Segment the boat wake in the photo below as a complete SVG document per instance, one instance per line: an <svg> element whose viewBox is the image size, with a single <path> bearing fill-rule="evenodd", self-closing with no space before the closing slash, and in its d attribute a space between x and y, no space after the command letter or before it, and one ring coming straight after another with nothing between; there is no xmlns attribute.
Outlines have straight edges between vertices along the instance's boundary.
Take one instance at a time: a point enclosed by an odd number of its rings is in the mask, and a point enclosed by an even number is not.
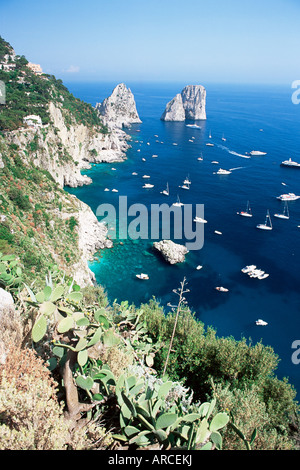
<svg viewBox="0 0 300 470"><path fill-rule="evenodd" d="M240 154L236 152L231 150L227 147L222 145L216 144L217 146L223 150L224 150L233 155L248 159L252 157L246 155Z"/></svg>

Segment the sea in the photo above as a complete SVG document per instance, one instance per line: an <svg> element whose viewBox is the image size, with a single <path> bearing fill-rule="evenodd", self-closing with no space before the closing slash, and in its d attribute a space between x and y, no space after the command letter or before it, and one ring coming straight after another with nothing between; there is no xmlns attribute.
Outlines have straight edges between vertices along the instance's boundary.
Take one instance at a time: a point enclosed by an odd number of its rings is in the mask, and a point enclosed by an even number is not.
<svg viewBox="0 0 300 470"><path fill-rule="evenodd" d="M300 163L300 107L293 103L291 85L203 84L207 90L206 121L165 122L160 119L167 103L188 84L182 83L125 83L134 94L137 110L142 122L125 129L131 139L125 162L109 164L93 164L90 169L83 172L93 179L92 185L67 190L89 205L95 213L102 204L114 207L118 218L121 196L126 196L127 205L140 204L151 213L152 204L173 204L179 198L184 205L203 205L206 224L202 224L203 247L189 250L184 263L170 266L154 248L150 229L147 237L137 238L117 231L113 248L98 252L90 265L98 283L105 288L110 302L127 300L137 306L155 297L167 312L179 299L174 292L185 278L188 291L185 295L187 303L198 319L207 327L213 327L220 338L230 336L238 340L245 338L253 344L261 341L265 346L271 346L280 360L275 374L280 378L287 377L299 395L300 389L300 314L300 199L288 204L289 220L276 218L274 214L283 212L285 204L276 198L288 192L300 195L300 169L285 168L280 165L282 161L290 158ZM94 105L108 97L117 83L65 83L70 91L77 97ZM241 271L246 265L253 265L270 275L264 279L251 278ZM256 226L265 222L269 210L273 229L269 231L259 230ZM171 219L170 239L184 245L188 239L178 240L173 234L176 221ZM237 213L246 209L249 200L253 218L240 217ZM187 176L191 182L189 191L179 188ZM140 273L148 274L149 280L140 280L135 276ZM215 174L220 168L232 171L227 175ZM263 151L266 155L250 156L252 150ZM168 182L170 196L161 194ZM268 324L260 327L255 323L260 318ZM225 287L229 292L216 291L217 286ZM142 188L145 183L154 184L152 189ZM151 177L143 180L145 174Z"/></svg>

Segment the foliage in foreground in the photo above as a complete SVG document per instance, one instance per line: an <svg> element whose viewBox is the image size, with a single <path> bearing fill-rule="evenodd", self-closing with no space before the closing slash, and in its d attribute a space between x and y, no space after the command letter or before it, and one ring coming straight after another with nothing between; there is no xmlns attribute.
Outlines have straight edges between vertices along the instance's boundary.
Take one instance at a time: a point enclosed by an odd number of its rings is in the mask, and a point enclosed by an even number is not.
<svg viewBox="0 0 300 470"><path fill-rule="evenodd" d="M263 348L247 347L246 359L238 366L238 362L232 360L231 371L236 380L230 382L226 373L228 366L226 357L233 358L240 348L245 353L245 344L228 340L225 354L223 338L219 339L196 320L186 307L180 305L174 330L175 313L165 314L160 306L153 301L138 308L125 302L110 306L101 287L83 289L60 273L47 275L45 286L41 289L28 286L17 295L17 313L8 312L0 333L0 347L5 345L4 360L0 369L0 448L51 449L135 449L139 448L162 449L295 449L295 440L289 429L292 419L296 420L296 406L291 388L286 382L275 379L268 369L261 367L265 360ZM19 346L12 351L10 340L12 336L9 327L18 333ZM275 384L283 392L282 401L274 395ZM26 356L35 367L26 369ZM271 350L266 350L267 357L272 358ZM54 436L47 438L51 428ZM9 395L4 392L4 387L10 391ZM200 345L201 353L196 362ZM244 375L237 371L242 367ZM48 417L44 418L43 408ZM219 363L215 360L219 353Z"/></svg>

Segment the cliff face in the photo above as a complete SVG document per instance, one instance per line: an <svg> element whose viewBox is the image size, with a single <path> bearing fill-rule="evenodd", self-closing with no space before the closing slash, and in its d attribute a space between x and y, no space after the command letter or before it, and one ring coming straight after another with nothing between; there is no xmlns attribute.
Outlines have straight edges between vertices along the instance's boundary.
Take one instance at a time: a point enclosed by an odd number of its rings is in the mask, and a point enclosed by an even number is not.
<svg viewBox="0 0 300 470"><path fill-rule="evenodd" d="M7 139L12 143L18 146L20 153L25 159L27 154L35 166L40 167L48 171L52 176L62 187L65 186L75 187L89 184L93 181L88 177L81 174L81 170L88 168L90 163L111 162L122 161L126 156L126 151L129 147L128 142L129 137L122 130L116 130L107 134L99 133L94 129L85 125L74 122L71 125L66 123L66 119L60 107L51 102L49 104L49 112L51 119L51 123L44 126L34 126L24 127L6 134Z"/></svg>
<svg viewBox="0 0 300 470"><path fill-rule="evenodd" d="M102 102L96 104L96 108L104 120L104 123L111 128L118 128L127 127L134 123L141 123L136 107L134 96L129 88L128 89L123 82L115 87L111 95Z"/></svg>
<svg viewBox="0 0 300 470"><path fill-rule="evenodd" d="M183 89L181 93L176 95L166 106L165 110L161 117L161 120L168 121L202 120L206 120L206 92L205 88L201 85L188 85Z"/></svg>

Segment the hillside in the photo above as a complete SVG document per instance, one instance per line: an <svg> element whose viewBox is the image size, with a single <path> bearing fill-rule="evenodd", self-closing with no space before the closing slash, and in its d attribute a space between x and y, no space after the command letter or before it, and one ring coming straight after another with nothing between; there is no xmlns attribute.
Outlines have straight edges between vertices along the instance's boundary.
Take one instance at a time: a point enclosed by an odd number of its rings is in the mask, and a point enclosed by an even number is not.
<svg viewBox="0 0 300 470"><path fill-rule="evenodd" d="M219 338L214 330L197 320L184 301L185 279L174 293L176 308L167 314L156 298L139 307L126 302L109 304L103 288L96 285L86 262L98 250L111 247L106 228L98 220L89 207L64 190L65 185L92 184L91 180L81 175L81 170L93 162L110 162L125 159L129 139L122 130L108 130L92 107L72 96L60 81L51 76L36 73L31 70L25 57L16 56L11 46L0 37L0 79L6 83L6 103L0 106L0 428L0 450L135 450L139 449L162 450L242 450L286 450L298 448L299 412L295 391L286 379L280 381L275 374L279 359L269 346L248 344L245 339Z"/></svg>

